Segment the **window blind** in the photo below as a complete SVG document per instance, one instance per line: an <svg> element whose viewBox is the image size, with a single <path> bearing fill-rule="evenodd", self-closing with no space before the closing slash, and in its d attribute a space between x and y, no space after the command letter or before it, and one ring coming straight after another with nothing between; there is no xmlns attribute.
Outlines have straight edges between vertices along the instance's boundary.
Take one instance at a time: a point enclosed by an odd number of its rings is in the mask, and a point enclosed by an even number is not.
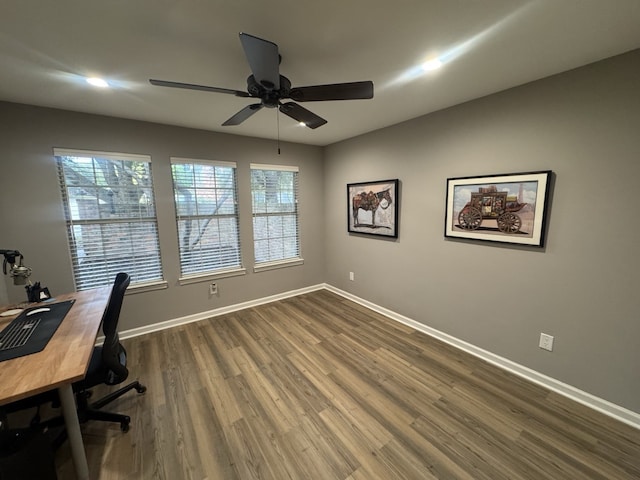
<svg viewBox="0 0 640 480"><path fill-rule="evenodd" d="M213 161L178 158L172 158L171 162L177 220L181 272L183 276L213 273L241 267L239 224L237 204L236 171L236 164L232 162Z"/></svg>
<svg viewBox="0 0 640 480"><path fill-rule="evenodd" d="M251 182L253 221L254 251L256 265L271 262L283 261L300 258L298 203L298 167L274 165L251 164Z"/></svg>
<svg viewBox="0 0 640 480"><path fill-rule="evenodd" d="M54 149L66 218L70 251L77 291L112 284L116 274L122 271L130 274L133 283L143 283L162 280L162 273L157 224L149 156L61 149Z"/></svg>

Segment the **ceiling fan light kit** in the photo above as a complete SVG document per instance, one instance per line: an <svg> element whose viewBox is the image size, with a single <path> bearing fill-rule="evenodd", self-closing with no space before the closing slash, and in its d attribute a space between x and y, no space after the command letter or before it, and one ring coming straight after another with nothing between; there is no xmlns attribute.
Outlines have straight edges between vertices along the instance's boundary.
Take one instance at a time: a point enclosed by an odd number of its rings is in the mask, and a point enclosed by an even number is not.
<svg viewBox="0 0 640 480"><path fill-rule="evenodd" d="M279 73L280 56L277 44L245 33L240 33L240 40L252 73L248 78L246 91L153 79L148 80L152 85L235 95L239 97L260 99L260 102L248 105L224 122L223 126L239 125L262 108L278 108L280 112L312 129L318 128L328 121L295 102L333 101L338 100L372 99L374 94L373 82L367 81L298 87L292 88L290 80ZM283 103L287 99L294 100Z"/></svg>

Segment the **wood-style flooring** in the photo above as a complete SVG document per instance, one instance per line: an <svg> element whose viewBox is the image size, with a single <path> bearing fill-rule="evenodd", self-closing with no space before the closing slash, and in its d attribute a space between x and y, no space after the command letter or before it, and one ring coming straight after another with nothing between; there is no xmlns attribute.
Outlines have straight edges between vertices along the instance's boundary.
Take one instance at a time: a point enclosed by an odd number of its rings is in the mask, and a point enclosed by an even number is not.
<svg viewBox="0 0 640 480"><path fill-rule="evenodd" d="M82 426L91 476L96 480L136 479L282 480L509 479L602 479L640 479L640 431L508 373L467 354L325 290L319 291L126 340L132 380L137 378L149 388L144 396L131 392L107 408L132 415L131 431L122 434L118 426L93 421ZM75 479L67 444L56 455L59 479Z"/></svg>

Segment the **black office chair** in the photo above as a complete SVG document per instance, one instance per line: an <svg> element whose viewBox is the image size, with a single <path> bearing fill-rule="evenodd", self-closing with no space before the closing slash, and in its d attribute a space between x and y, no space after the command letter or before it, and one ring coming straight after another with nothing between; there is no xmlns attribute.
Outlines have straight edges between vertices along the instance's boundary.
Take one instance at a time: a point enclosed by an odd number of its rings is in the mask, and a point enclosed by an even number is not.
<svg viewBox="0 0 640 480"><path fill-rule="evenodd" d="M106 310L103 315L102 326L105 339L103 345L95 347L89 365L87 373L84 379L73 384L73 389L76 395L76 399L79 419L81 423L92 420L119 422L122 432L129 431L130 417L126 415L102 411L101 408L134 388L139 393L146 392L146 387L137 381L131 383L115 391L96 401L89 403L92 388L100 384L115 385L122 383L127 379L128 375L126 350L120 343L117 329L120 312L125 292L130 282L130 276L126 273L117 273Z"/></svg>

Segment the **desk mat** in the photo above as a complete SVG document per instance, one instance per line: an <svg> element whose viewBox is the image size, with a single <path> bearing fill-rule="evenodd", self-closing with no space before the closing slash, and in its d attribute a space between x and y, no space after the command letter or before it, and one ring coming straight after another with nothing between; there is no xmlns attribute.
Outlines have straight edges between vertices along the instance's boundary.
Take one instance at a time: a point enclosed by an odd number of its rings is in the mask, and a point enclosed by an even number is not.
<svg viewBox="0 0 640 480"><path fill-rule="evenodd" d="M25 345L0 351L0 362L42 351L48 343L71 308L75 300L73 299L67 301L56 303L42 303L33 307L26 309L10 322L0 333L0 343L5 333L13 324L28 317L41 320ZM48 311L39 312L28 316L28 313L38 309L48 309Z"/></svg>

